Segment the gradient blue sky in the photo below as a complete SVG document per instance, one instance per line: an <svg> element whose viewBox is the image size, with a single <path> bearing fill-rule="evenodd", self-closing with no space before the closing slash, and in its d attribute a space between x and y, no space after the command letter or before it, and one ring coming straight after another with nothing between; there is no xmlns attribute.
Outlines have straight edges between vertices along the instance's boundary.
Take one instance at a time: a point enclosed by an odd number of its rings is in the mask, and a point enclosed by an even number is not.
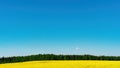
<svg viewBox="0 0 120 68"><path fill-rule="evenodd" d="M21 55L25 55L43 53L66 54L83 54L104 55L120 55L120 5L120 1L116 0L0 0L0 56L8 56Z"/></svg>

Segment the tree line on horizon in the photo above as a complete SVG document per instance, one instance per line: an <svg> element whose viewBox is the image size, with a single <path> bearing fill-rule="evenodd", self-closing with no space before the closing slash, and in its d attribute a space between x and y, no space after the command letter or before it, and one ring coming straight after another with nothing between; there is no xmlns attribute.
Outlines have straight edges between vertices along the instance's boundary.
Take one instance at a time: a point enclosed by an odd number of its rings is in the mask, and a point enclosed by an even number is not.
<svg viewBox="0 0 120 68"><path fill-rule="evenodd" d="M101 56L87 55L61 55L47 54L40 54L36 55L32 55L26 56L21 56L7 57L1 57L0 60L0 64L5 63L10 63L21 62L30 61L34 61L47 60L112 60L119 61L120 60L120 56Z"/></svg>

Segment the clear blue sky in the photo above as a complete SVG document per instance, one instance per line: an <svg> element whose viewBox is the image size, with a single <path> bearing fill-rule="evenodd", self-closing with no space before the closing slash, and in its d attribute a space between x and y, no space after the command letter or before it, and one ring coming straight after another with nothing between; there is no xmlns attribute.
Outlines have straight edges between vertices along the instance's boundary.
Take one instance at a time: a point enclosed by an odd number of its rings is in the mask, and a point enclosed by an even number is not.
<svg viewBox="0 0 120 68"><path fill-rule="evenodd" d="M0 0L0 56L6 56L21 55L25 55L43 53L66 54L83 54L104 55L120 55L120 5L120 1L116 0Z"/></svg>

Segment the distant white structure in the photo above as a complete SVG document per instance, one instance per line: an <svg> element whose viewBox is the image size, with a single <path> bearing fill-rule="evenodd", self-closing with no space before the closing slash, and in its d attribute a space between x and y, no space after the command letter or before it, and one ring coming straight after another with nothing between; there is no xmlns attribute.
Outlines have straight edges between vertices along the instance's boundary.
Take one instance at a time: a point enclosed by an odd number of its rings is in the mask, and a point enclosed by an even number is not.
<svg viewBox="0 0 120 68"><path fill-rule="evenodd" d="M76 47L75 50L80 50L80 48L78 47Z"/></svg>

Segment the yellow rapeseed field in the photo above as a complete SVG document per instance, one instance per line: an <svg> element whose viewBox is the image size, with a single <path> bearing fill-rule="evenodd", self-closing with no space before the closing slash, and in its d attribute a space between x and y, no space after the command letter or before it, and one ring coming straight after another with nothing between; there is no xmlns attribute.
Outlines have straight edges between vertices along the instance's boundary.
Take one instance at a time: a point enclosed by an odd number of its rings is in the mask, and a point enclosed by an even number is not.
<svg viewBox="0 0 120 68"><path fill-rule="evenodd" d="M120 61L33 61L29 62L25 62L19 63L14 63L0 64L0 68L120 68Z"/></svg>

